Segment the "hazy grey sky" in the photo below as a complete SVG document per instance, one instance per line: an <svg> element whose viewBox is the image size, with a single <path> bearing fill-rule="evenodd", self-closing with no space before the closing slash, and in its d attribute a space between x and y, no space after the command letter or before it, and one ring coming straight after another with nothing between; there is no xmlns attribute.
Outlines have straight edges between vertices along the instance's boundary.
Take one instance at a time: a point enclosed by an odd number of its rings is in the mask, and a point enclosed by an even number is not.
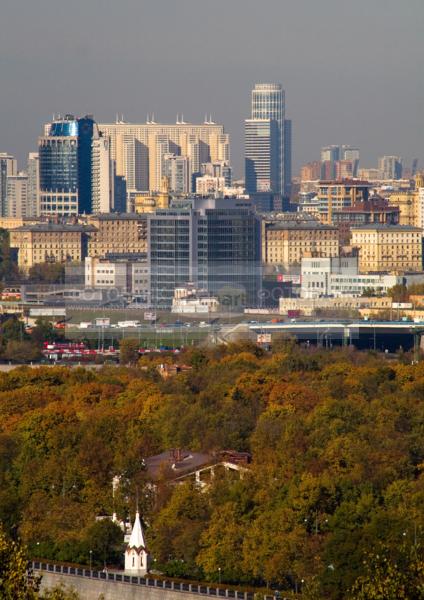
<svg viewBox="0 0 424 600"><path fill-rule="evenodd" d="M286 90L287 116L293 118L294 166L318 158L320 145L346 143L360 146L363 166L372 165L380 154L400 154L408 161L417 156L424 168L424 0L37 0L1 0L0 27L0 151L14 152L22 162L27 152L34 149L43 123L51 118L52 112L93 113L98 121L113 120L117 111L130 121L144 121L147 113L155 112L156 121L174 121L177 112L192 122L202 120L206 112L225 125L232 137L232 157L237 173L241 174L243 146L243 120L250 111L250 89L255 82L279 81Z"/></svg>

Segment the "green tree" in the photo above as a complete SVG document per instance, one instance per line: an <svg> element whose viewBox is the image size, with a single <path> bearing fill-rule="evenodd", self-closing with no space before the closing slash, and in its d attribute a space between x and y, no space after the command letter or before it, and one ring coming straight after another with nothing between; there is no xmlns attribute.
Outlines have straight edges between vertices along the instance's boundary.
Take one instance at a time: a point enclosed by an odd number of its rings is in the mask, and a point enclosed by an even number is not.
<svg viewBox="0 0 424 600"><path fill-rule="evenodd" d="M112 564L119 564L122 560L121 555L123 551L123 532L117 524L108 519L104 519L94 523L88 530L85 537L85 541L88 548L92 553L93 564L101 565Z"/></svg>
<svg viewBox="0 0 424 600"><path fill-rule="evenodd" d="M39 585L39 579L33 576L27 569L28 561L26 554L23 548L8 538L0 525L0 598L3 600L34 600L38 597L37 593Z"/></svg>
<svg viewBox="0 0 424 600"><path fill-rule="evenodd" d="M394 560L390 557L390 553L387 548L382 548L380 552L369 555L364 562L365 573L357 578L351 590L350 599L354 600L424 600L424 560L420 558L416 547L412 551L402 547L401 555Z"/></svg>
<svg viewBox="0 0 424 600"><path fill-rule="evenodd" d="M65 282L65 265L62 263L40 263L32 266L29 270L28 279L31 283L60 284Z"/></svg>
<svg viewBox="0 0 424 600"><path fill-rule="evenodd" d="M134 364L138 361L139 357L139 352L138 352L140 345L138 340L130 338L127 338L120 341L120 362L125 365L130 364Z"/></svg>
<svg viewBox="0 0 424 600"><path fill-rule="evenodd" d="M60 585L46 590L40 595L40 600L80 600L80 597L73 587Z"/></svg>
<svg viewBox="0 0 424 600"><path fill-rule="evenodd" d="M37 345L30 341L26 340L22 341L14 340L9 340L2 354L4 359L23 363L38 360L41 358L41 354L40 350Z"/></svg>

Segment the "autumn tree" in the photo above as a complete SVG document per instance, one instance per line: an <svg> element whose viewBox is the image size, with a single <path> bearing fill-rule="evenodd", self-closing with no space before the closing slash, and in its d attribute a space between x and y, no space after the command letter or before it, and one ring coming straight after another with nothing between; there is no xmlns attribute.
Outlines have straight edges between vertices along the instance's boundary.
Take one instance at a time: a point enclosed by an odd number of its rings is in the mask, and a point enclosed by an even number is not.
<svg viewBox="0 0 424 600"><path fill-rule="evenodd" d="M36 600L38 597L37 593L39 586L39 579L33 576L28 570L28 560L24 549L16 543L8 538L0 525L0 598L3 600Z"/></svg>

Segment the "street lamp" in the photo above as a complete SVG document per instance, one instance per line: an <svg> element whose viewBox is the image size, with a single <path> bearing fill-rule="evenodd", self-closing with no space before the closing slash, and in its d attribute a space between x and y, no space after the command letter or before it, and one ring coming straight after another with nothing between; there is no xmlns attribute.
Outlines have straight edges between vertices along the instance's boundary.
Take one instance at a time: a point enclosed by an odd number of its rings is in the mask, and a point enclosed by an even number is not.
<svg viewBox="0 0 424 600"><path fill-rule="evenodd" d="M218 567L219 585L220 583L221 585L221 567Z"/></svg>
<svg viewBox="0 0 424 600"><path fill-rule="evenodd" d="M92 554L93 552L90 548L89 553L89 559L90 569L90 573L92 570Z"/></svg>

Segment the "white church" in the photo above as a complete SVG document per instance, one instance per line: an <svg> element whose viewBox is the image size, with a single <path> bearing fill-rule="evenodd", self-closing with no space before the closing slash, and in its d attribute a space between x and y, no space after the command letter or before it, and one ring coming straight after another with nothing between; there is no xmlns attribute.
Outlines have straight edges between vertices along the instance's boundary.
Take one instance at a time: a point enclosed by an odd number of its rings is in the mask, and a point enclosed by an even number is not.
<svg viewBox="0 0 424 600"><path fill-rule="evenodd" d="M146 547L145 539L143 529L141 524L139 512L137 510L134 523L125 553L125 573L137 576L143 576L148 572L149 566L149 554Z"/></svg>

